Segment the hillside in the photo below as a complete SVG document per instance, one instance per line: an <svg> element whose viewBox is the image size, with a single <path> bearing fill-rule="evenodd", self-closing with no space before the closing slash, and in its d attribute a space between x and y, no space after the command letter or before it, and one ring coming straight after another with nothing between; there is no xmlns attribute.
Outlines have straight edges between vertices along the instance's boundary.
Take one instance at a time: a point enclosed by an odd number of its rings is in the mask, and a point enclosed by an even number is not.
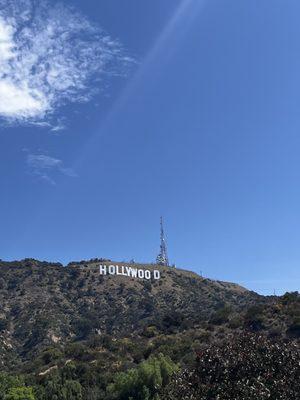
<svg viewBox="0 0 300 400"><path fill-rule="evenodd" d="M261 332L271 337L281 337L296 340L299 336L299 295L291 294L280 298L261 296L235 284L210 280L188 271L151 265L133 265L96 260L71 263L64 268L61 264L42 262L30 259L16 262L0 262L0 350L2 371L17 372L32 374L42 380L71 363L88 365L102 374L101 388L109 382L113 373L131 368L150 356L162 353L182 365L190 365L194 358L194 352L213 343L220 343L231 335L245 330ZM108 266L114 264L151 271L160 270L161 279L139 279L126 276L99 275L99 264Z"/></svg>

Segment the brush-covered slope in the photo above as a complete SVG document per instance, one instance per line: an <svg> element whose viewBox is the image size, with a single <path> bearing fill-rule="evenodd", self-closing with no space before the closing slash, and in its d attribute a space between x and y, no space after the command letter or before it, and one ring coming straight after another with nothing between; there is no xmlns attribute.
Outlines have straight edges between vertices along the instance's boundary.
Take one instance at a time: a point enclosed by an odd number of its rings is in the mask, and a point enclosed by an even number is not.
<svg viewBox="0 0 300 400"><path fill-rule="evenodd" d="M100 276L99 271L99 264L117 264L98 260L92 260L88 262L72 263L65 267L59 264L41 262L34 260L25 260L18 262L0 262L0 347L1 363L0 368L38 370L48 363L39 358L50 349L58 349L62 360L72 359L75 353L68 349L75 344L85 345L85 353L92 362L102 357L113 360L117 364L137 362L153 352L163 351L178 359L184 358L184 345L191 339L198 345L208 342L221 340L229 332L241 329L265 330L274 335L286 334L294 322L295 312L287 312L287 305L279 299L262 297L235 284L208 280L188 271L161 267L153 265L135 265L131 267L152 270L157 269L161 270L161 280L141 280L123 276Z"/></svg>

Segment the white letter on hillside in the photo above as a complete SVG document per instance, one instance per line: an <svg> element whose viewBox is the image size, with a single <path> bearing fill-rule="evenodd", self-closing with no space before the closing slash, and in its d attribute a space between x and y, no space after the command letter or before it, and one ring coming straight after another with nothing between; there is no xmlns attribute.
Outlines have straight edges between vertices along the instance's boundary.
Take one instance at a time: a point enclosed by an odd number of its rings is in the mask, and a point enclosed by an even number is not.
<svg viewBox="0 0 300 400"><path fill-rule="evenodd" d="M149 280L151 279L151 272L149 270L145 270L145 277L148 281Z"/></svg>
<svg viewBox="0 0 300 400"><path fill-rule="evenodd" d="M110 265L108 268L109 274L111 275L115 275L116 273L116 267L114 265Z"/></svg>
<svg viewBox="0 0 300 400"><path fill-rule="evenodd" d="M144 279L144 270L140 269L139 271L138 269L138 275L139 279Z"/></svg>
<svg viewBox="0 0 300 400"><path fill-rule="evenodd" d="M127 274L124 269L124 266L121 266L121 275L126 276L127 276Z"/></svg>
<svg viewBox="0 0 300 400"><path fill-rule="evenodd" d="M154 279L159 280L160 278L160 271L156 270L154 270Z"/></svg>
<svg viewBox="0 0 300 400"><path fill-rule="evenodd" d="M122 275L122 273L120 273L118 264L116 267L116 275Z"/></svg>
<svg viewBox="0 0 300 400"><path fill-rule="evenodd" d="M100 275L106 275L107 273L107 266L105 265L100 265L99 267L99 271Z"/></svg>
<svg viewBox="0 0 300 400"><path fill-rule="evenodd" d="M137 269L135 268L130 268L130 272L132 277L135 278L137 277Z"/></svg>

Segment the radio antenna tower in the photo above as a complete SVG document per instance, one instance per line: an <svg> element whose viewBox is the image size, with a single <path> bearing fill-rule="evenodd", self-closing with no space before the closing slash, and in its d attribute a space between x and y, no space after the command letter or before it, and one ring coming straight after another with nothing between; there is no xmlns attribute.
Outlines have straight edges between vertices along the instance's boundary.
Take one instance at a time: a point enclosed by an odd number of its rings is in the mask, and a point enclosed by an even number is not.
<svg viewBox="0 0 300 400"><path fill-rule="evenodd" d="M165 266L169 266L169 263L167 251L167 246L164 231L163 223L163 219L161 216L160 223L160 241L161 239L160 248L160 252L156 260L158 265Z"/></svg>

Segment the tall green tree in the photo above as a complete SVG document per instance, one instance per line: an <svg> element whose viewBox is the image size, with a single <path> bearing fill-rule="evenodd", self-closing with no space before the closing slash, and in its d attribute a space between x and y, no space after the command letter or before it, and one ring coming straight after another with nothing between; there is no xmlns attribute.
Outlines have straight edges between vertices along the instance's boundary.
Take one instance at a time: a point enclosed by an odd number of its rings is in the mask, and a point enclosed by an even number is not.
<svg viewBox="0 0 300 400"><path fill-rule="evenodd" d="M4 397L4 400L35 400L35 395L34 397L33 389L30 387L14 387L13 389L12 387Z"/></svg>
<svg viewBox="0 0 300 400"><path fill-rule="evenodd" d="M36 400L33 393L33 389L30 387L26 387L23 378L19 376L12 376L5 373L0 373L0 400Z"/></svg>
<svg viewBox="0 0 300 400"><path fill-rule="evenodd" d="M121 400L159 400L158 393L161 388L168 384L172 375L178 370L178 366L169 358L161 354L157 357L151 357L146 361L140 364L137 368L117 374L114 382L108 389L110 395L112 399Z"/></svg>

